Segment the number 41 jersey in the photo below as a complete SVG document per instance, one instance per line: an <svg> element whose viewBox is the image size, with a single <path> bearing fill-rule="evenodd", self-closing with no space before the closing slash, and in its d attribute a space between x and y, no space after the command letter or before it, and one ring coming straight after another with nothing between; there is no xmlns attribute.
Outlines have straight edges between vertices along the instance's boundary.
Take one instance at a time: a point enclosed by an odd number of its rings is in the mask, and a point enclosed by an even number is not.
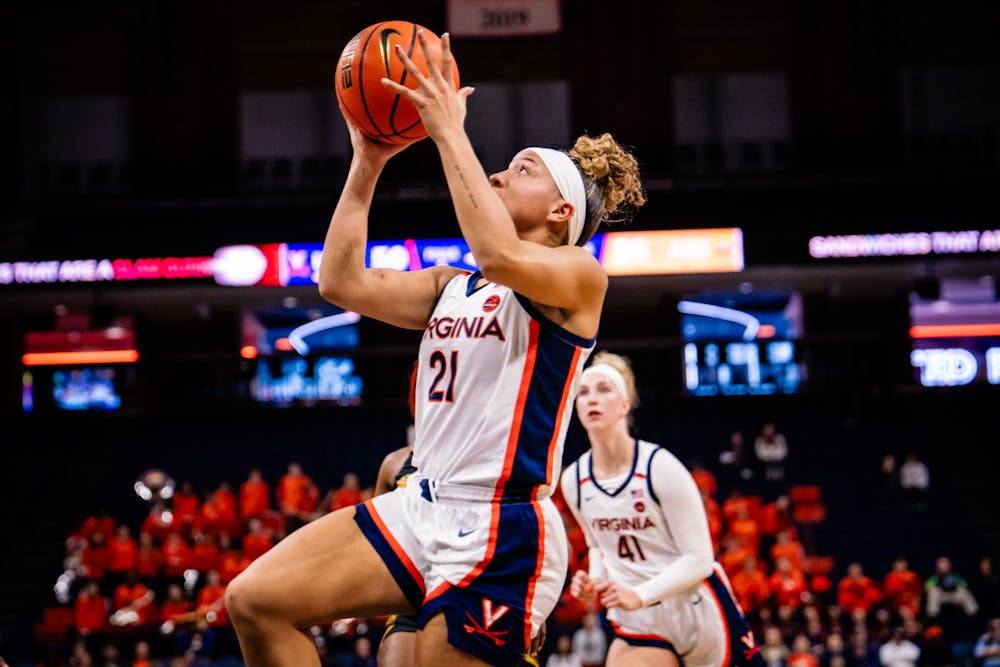
<svg viewBox="0 0 1000 667"><path fill-rule="evenodd" d="M596 341L572 334L544 317L528 300L507 287L490 282L480 283L481 273L456 275L444 288L424 332L420 348L416 392L415 440L413 461L420 473L435 482L495 488L494 498L547 498L558 479L563 446L578 377Z"/></svg>
<svg viewBox="0 0 1000 667"><path fill-rule="evenodd" d="M658 575L683 553L672 531L679 529L668 524L652 484L652 466L654 455L663 464L668 464L667 475L678 471L677 477L683 477L683 465L668 451L655 444L636 439L632 469L627 473L612 479L597 481L593 475L591 450L568 466L563 476L562 487L565 500L588 537L589 546L601 550L601 567L607 572L607 579L634 588ZM680 483L685 479L658 479L657 483Z"/></svg>

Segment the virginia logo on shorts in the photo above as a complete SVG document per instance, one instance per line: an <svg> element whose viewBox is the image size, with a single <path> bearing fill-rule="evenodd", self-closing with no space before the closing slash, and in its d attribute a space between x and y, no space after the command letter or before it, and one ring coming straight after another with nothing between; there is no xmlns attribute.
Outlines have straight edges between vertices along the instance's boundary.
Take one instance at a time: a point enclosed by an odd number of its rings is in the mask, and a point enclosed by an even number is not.
<svg viewBox="0 0 1000 667"><path fill-rule="evenodd" d="M467 623L463 625L465 632L472 634L481 634L492 640L497 647L506 644L506 640L501 637L509 633L506 631L490 631L489 629L492 625L506 614L511 609L506 605L501 605L494 609L492 600L483 597L482 603L483 621L482 625L466 610L466 615L471 623Z"/></svg>
<svg viewBox="0 0 1000 667"><path fill-rule="evenodd" d="M748 630L746 634L742 635L740 638L746 648L743 649L744 659L748 661L756 654L759 652L759 647L756 646L752 630Z"/></svg>

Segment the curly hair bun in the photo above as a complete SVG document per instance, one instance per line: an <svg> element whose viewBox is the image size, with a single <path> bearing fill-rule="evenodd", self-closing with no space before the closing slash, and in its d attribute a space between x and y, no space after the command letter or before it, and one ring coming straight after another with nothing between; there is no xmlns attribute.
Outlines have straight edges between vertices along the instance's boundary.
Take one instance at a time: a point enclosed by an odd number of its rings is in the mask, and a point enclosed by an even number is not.
<svg viewBox="0 0 1000 667"><path fill-rule="evenodd" d="M647 201L641 184L638 163L634 156L624 148L608 132L596 137L584 135L578 138L568 153L583 174L599 189L603 207L602 220L609 222L620 222L631 217L633 213Z"/></svg>

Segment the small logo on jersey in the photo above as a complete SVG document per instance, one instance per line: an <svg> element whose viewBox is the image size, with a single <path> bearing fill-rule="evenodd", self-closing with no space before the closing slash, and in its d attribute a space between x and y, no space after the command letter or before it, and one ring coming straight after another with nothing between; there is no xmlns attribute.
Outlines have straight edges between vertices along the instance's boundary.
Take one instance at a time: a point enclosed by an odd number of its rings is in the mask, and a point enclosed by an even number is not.
<svg viewBox="0 0 1000 667"><path fill-rule="evenodd" d="M475 532L475 528L468 530L464 530L460 529L458 533L458 538L462 538L469 535L474 532Z"/></svg>
<svg viewBox="0 0 1000 667"><path fill-rule="evenodd" d="M482 609L484 622L481 626L470 612L466 610L466 615L471 624L467 623L463 624L464 630L470 634L481 634L493 641L496 646L501 646L506 644L506 640L502 638L509 631L490 631L489 628L509 611L510 607L506 605L500 605L494 609L492 600L483 597L482 604Z"/></svg>
<svg viewBox="0 0 1000 667"><path fill-rule="evenodd" d="M644 490L642 489L631 489L630 493L631 497L636 498L640 498L644 497Z"/></svg>
<svg viewBox="0 0 1000 667"><path fill-rule="evenodd" d="M488 297L483 304L482 309L485 312L491 312L499 307L500 303L500 298L498 294L493 294Z"/></svg>
<svg viewBox="0 0 1000 667"><path fill-rule="evenodd" d="M634 505L635 510L638 512L642 512L645 510L645 506L643 502L639 501L637 501Z"/></svg>

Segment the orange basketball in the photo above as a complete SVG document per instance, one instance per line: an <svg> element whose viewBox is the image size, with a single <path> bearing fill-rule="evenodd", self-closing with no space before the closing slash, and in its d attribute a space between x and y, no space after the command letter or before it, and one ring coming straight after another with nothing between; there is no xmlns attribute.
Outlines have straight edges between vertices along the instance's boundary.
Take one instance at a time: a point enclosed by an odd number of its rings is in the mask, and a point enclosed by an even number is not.
<svg viewBox="0 0 1000 667"><path fill-rule="evenodd" d="M417 39L417 30L424 30L429 42L429 50L435 63L440 63L440 38L432 32L414 23L406 21L385 21L365 28L347 43L338 62L335 86L337 97L347 116L370 138L387 143L404 144L424 138L427 134L414 104L381 84L381 78L386 77L411 89L416 89L417 85L395 53L395 45L399 45L419 69L426 75L428 70L423 51ZM457 91L459 85L458 67L453 63L451 77Z"/></svg>

